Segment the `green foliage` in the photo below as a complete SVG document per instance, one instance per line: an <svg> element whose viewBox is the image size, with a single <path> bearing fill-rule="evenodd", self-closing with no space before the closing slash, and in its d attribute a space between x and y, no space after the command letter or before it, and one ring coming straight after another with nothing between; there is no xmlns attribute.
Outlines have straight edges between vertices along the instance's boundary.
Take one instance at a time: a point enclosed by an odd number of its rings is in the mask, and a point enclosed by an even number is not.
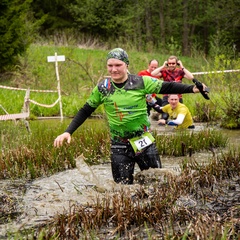
<svg viewBox="0 0 240 240"><path fill-rule="evenodd" d="M43 16L46 19L40 31L42 37L55 34L59 36L59 31L65 32L70 30L77 33L75 39L85 38L86 42L90 39L97 39L99 44L112 48L117 44L129 48L147 52L160 51L165 54L170 52L176 55L191 55L193 47L205 55L218 53L225 53L229 47L235 46L236 53L239 52L239 17L236 6L238 0L232 0L227 2L223 0L216 2L209 0L203 2L195 1L187 1L183 2L179 0L173 1L160 1L156 0L148 1L140 0L136 1L128 0L100 0L96 1L92 0L57 0L43 1L37 0L32 3L32 8L36 18L40 20Z"/></svg>
<svg viewBox="0 0 240 240"><path fill-rule="evenodd" d="M106 1L101 0L97 1L91 0L76 0L74 4L69 4L68 8L75 21L75 25L78 30L82 32L86 32L90 35L95 35L100 36L101 34L102 39L106 39L112 36L117 37L119 33L123 32L122 19L122 15L124 14L125 10L124 2L128 1L118 1L104 0Z"/></svg>
<svg viewBox="0 0 240 240"><path fill-rule="evenodd" d="M226 33L226 32L222 31L224 32L218 32L214 35L210 37L210 50L209 52L211 56L217 56L226 55L229 59L233 59L235 56L234 47L234 43L227 38Z"/></svg>
<svg viewBox="0 0 240 240"><path fill-rule="evenodd" d="M232 87L231 87L229 92L225 94L225 95L222 100L223 100L224 104L222 106L222 114L221 127L227 128L230 129L239 129L240 127L240 107L239 96L239 92L237 91Z"/></svg>
<svg viewBox="0 0 240 240"><path fill-rule="evenodd" d="M12 66L16 63L18 59L17 57L22 54L26 51L29 45L34 39L34 33L37 28L37 26L32 16L30 6L32 0L28 0L23 2L19 0L10 1L12 0L7 0L5 1L1 1L0 6L0 13L1 17L0 22L0 60L1 64L0 68L0 72L3 72L7 67Z"/></svg>
<svg viewBox="0 0 240 240"><path fill-rule="evenodd" d="M166 45L166 46L168 50L168 52L174 53L175 56L180 56L181 54L181 47L178 41L173 39L173 37L171 37Z"/></svg>
<svg viewBox="0 0 240 240"><path fill-rule="evenodd" d="M204 101L197 101L199 102L195 102L195 108L194 121L197 122L212 122L217 120L219 115L218 116L217 106L215 105L211 102L207 102L207 103Z"/></svg>
<svg viewBox="0 0 240 240"><path fill-rule="evenodd" d="M52 35L57 30L67 29L72 28L73 22L73 20L67 9L67 5L68 5L70 1L68 0L34 0L32 3L32 11L34 12L34 16L38 19L44 19L44 20L41 26L40 33L44 35L47 33Z"/></svg>
<svg viewBox="0 0 240 240"><path fill-rule="evenodd" d="M26 51L30 43L46 37L56 44L57 42L77 44L82 41L103 47L112 48L120 45L127 49L133 49L150 52L159 51L163 54L191 56L196 52L201 53L204 57L207 55L211 56L224 54L231 59L238 57L240 47L239 35L240 37L239 27L240 19L237 13L237 0L225 1L221 0L217 2L210 0L204 2L194 1L186 1L183 3L179 0L173 2L169 1L145 1L141 0L135 1L127 0L107 1L101 0L97 1L91 0L75 0L77 1L63 0L36 1L28 0L23 2L19 0L5 0L0 3L0 11L1 15L0 26L0 57L1 63L0 72L7 71L7 67L13 67L16 63L19 55L23 55ZM35 34L38 30L39 36Z"/></svg>
<svg viewBox="0 0 240 240"><path fill-rule="evenodd" d="M2 106L0 109L0 115L2 115L6 114L6 112L10 114L16 113L20 113L24 104L25 91L10 91L6 89L1 89L0 93L1 105ZM12 104L15 103L17 104Z"/></svg>
<svg viewBox="0 0 240 240"><path fill-rule="evenodd" d="M159 151L160 155L164 155L183 156L190 155L194 152L197 152L206 149L210 149L220 147L225 147L227 143L227 137L225 136L219 131L212 129L206 129L199 131L194 131L190 132L189 130L181 131L177 131L172 134L163 134L155 136L156 140L156 144Z"/></svg>
<svg viewBox="0 0 240 240"><path fill-rule="evenodd" d="M220 119L220 125L225 128L232 129L240 129L240 106L239 99L238 84L239 74L238 72L228 73L227 74L222 72L222 73L217 74L216 78L211 82L214 82L213 86L214 86L215 93L212 98L214 104L215 110L213 109L211 112L214 117L215 113L216 119ZM234 60L232 61L224 54L216 55L214 59L214 68L219 70L232 69L239 69L239 62Z"/></svg>

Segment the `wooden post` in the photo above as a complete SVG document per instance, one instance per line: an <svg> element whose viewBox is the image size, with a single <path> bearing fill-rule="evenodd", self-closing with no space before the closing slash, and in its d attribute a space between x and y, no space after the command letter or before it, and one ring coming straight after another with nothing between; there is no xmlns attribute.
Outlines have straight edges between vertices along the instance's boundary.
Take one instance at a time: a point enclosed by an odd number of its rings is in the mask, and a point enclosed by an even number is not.
<svg viewBox="0 0 240 240"><path fill-rule="evenodd" d="M24 100L23 113L27 113L29 117L30 113L29 103L30 95L30 89L27 89ZM25 126L28 132L31 133L31 131L28 120L25 118L24 119Z"/></svg>
<svg viewBox="0 0 240 240"><path fill-rule="evenodd" d="M59 100L60 112L61 118L61 122L63 119L63 112L62 108L61 93L60 81L58 67L58 61L65 61L65 57L64 55L60 56L57 56L57 53L55 53L55 56L48 56L48 62L55 62L55 68L57 80L57 87Z"/></svg>
<svg viewBox="0 0 240 240"><path fill-rule="evenodd" d="M58 69L58 64L57 53L55 53L55 66L57 81L58 84L57 87L58 92L59 100L60 111L61 121L63 121L63 112L62 108L61 93L60 81Z"/></svg>

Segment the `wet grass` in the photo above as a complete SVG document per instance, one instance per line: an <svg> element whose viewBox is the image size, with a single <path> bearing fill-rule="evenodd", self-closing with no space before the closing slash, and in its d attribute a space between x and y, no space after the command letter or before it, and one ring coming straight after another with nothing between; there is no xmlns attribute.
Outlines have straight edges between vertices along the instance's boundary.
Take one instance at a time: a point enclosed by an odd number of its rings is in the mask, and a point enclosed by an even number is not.
<svg viewBox="0 0 240 240"><path fill-rule="evenodd" d="M80 205L73 205L65 213L57 215L54 219L50 221L45 225L18 235L18 237L28 234L29 239L144 239L201 239L205 240L212 239L239 239L240 235L240 213L239 209L240 185L239 176L240 168L239 159L240 149L233 149L219 156L216 156L211 159L208 165L202 165L196 162L194 158L187 158L182 164L182 173L178 176L166 175L165 181L141 185L133 191L126 187L116 192L110 192L99 195L96 199L95 204Z"/></svg>
<svg viewBox="0 0 240 240"><path fill-rule="evenodd" d="M226 146L228 142L228 138L222 134L219 130L208 128L200 131L188 131L190 130L177 131L171 134L167 133L168 134L164 134L157 135L155 131L156 144L160 154L162 155L175 156L182 156L191 155L195 152L206 150L214 151L215 148L221 148Z"/></svg>
<svg viewBox="0 0 240 240"><path fill-rule="evenodd" d="M30 121L31 134L27 131L24 125L20 121L17 125L13 122L5 122L1 124L1 139L0 144L1 148L0 159L0 178L5 179L10 178L14 179L19 178L34 179L41 176L48 176L54 173L75 167L75 158L81 154L83 154L93 164L99 163L100 159L104 159L109 153L108 146L109 146L108 133L106 127L103 126L95 127L98 123L92 122L83 126L80 131L77 131L69 146L64 146L58 149L53 147L53 142L56 136L61 133L66 129L68 123L65 122L61 123L59 119L52 121Z"/></svg>
<svg viewBox="0 0 240 240"><path fill-rule="evenodd" d="M12 122L2 122L0 130L1 134L0 144L1 148L0 159L0 179L18 179L16 178L33 179L43 176L48 176L57 172L76 167L75 158L80 155L83 154L89 164L97 164L110 161L110 142L108 130L105 120L95 119L90 119L80 128L74 133L71 144L67 145L57 149L53 147L53 142L56 136L64 131L69 123L70 119L61 122L60 120L32 121L30 123L31 134L26 130L25 125L21 122L16 123ZM182 156L191 155L195 152L206 150L208 151L217 148L226 146L227 142L227 137L221 134L221 131L207 129L197 132L184 131L175 133L171 135L166 135L156 136L156 143L161 155L176 156Z"/></svg>

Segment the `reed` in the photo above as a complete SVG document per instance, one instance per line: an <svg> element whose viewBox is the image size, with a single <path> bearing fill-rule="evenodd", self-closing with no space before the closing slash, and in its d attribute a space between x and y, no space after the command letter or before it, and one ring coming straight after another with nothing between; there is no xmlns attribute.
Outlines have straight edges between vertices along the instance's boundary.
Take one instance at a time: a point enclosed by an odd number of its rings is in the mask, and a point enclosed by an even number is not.
<svg viewBox="0 0 240 240"><path fill-rule="evenodd" d="M191 155L192 153L201 151L206 150L210 150L216 148L221 148L226 147L228 142L228 138L221 133L221 131L207 128L200 131L188 131L190 130L177 131L171 134L167 133L166 134L162 133L157 135L155 131L156 144L159 151L160 155L181 156Z"/></svg>
<svg viewBox="0 0 240 240"><path fill-rule="evenodd" d="M24 125L19 122L17 125L13 122L4 122L1 126L1 139L0 144L1 148L0 159L0 165L1 169L0 178L20 178L33 179L42 176L48 176L51 174L68 169L74 168L76 164L74 159L79 155L84 154L86 160L94 164L101 162L109 155L109 144L107 127L101 126L93 126L98 124L93 121L92 122L83 126L80 131L77 131L70 145L57 149L53 147L53 142L55 137L66 129L69 121L61 123L59 120L47 121L31 121L30 123L31 133L29 134Z"/></svg>
<svg viewBox="0 0 240 240"><path fill-rule="evenodd" d="M236 150L223 153L221 157L214 158L208 165L203 165L196 167L196 163L191 157L180 175L175 178L167 177L166 182L157 182L154 184L139 186L138 191L125 187L116 192L109 192L98 196L94 205L86 205L72 206L68 212L56 216L44 226L38 227L33 234L37 240L39 235L44 239L88 239L90 238L99 239L199 239L207 240L209 239L238 239L239 235L239 207L236 199L240 196L231 197L234 192L233 186L239 187L237 178L233 178L233 176L239 176L240 165L239 164L239 150ZM227 163L236 167L230 169L226 172L225 168ZM227 187L231 181L232 188ZM221 198L219 198L219 192L221 192Z"/></svg>
<svg viewBox="0 0 240 240"><path fill-rule="evenodd" d="M53 148L53 142L55 137L64 131L69 123L70 119L62 121L58 120L30 121L31 134L26 130L25 125L21 122L16 123L12 122L3 122L1 126L1 138L0 145L2 150L0 154L0 178L4 179L11 178L19 178L34 179L38 177L45 176L61 171L74 168L76 167L75 158L83 153L87 163L91 165L110 161L110 139L107 125L104 120L98 119L90 119L80 128L73 135L71 144L63 146L59 148ZM176 156L184 156L192 154L199 151L225 147L227 143L227 138L220 131L207 129L197 132L186 131L176 132L171 135L156 135L156 145L161 155Z"/></svg>

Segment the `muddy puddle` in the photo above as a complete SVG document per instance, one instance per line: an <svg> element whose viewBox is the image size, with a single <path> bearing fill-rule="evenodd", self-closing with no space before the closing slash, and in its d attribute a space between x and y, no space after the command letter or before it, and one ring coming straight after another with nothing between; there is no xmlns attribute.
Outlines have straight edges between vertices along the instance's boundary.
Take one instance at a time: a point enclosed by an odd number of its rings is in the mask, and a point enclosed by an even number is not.
<svg viewBox="0 0 240 240"><path fill-rule="evenodd" d="M9 220L6 225L7 218L0 221L0 239L7 239L8 232L12 232L36 226L53 218L55 214L68 212L70 206L77 204L95 203L96 197L101 195L106 191L114 191L119 190L120 186L114 183L112 179L110 163L96 166L89 167L83 162L83 158L80 156L77 161L77 168L58 173L46 178L41 178L31 182L5 180L1 180L0 184L1 188L0 193L1 202L5 203L6 205L4 212L9 212L8 218L13 220ZM178 157L161 157L162 164L164 169L169 169L175 171L176 173L180 173L180 169L179 165L184 158ZM240 131L233 132L224 130L224 134L227 134L231 142L238 145L240 142ZM212 152L204 152L202 153L195 153L194 158L198 161L206 161L212 156ZM165 134L173 132L171 128L153 126L151 127L158 128L159 134ZM127 186L133 190L138 188L138 184L134 184L133 186ZM200 125L196 126L196 130L200 130L204 127ZM140 171L137 165L135 168L135 174Z"/></svg>

